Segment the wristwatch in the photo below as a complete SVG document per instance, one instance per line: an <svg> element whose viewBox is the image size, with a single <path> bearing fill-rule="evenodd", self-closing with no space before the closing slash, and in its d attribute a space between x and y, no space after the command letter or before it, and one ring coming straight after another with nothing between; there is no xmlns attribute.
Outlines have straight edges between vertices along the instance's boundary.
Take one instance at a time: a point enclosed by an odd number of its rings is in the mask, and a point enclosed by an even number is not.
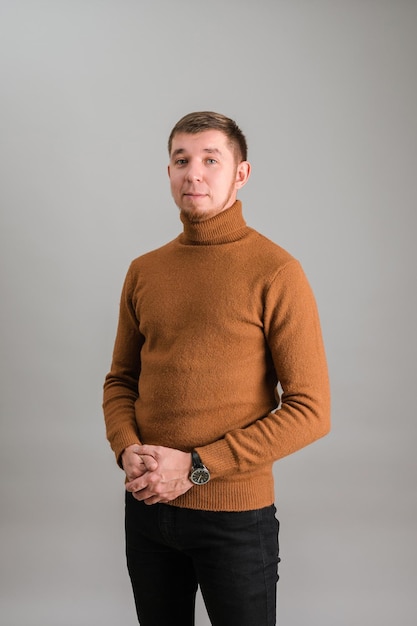
<svg viewBox="0 0 417 626"><path fill-rule="evenodd" d="M192 458L192 466L189 478L193 484L198 485L202 485L207 483L210 479L210 473L209 471L202 462L200 457L195 450L191 452Z"/></svg>

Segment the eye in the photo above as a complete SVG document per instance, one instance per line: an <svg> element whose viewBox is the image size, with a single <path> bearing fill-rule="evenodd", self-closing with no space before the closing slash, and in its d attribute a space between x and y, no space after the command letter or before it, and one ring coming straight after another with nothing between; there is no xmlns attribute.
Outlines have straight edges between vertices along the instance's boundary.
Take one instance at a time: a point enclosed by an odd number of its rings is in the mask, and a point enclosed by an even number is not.
<svg viewBox="0 0 417 626"><path fill-rule="evenodd" d="M183 158L179 158L181 159L177 159L175 162L176 165L181 166L187 163L187 160Z"/></svg>
<svg viewBox="0 0 417 626"><path fill-rule="evenodd" d="M208 164L216 164L217 162L217 160L213 158L208 158L207 161Z"/></svg>

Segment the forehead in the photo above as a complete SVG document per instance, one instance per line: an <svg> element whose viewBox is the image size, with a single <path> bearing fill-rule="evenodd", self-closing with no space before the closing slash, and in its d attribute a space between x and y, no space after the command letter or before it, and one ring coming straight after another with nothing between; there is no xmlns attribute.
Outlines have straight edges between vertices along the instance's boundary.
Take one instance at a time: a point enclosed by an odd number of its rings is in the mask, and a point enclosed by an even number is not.
<svg viewBox="0 0 417 626"><path fill-rule="evenodd" d="M233 156L233 152L228 138L222 131L211 129L196 134L186 133L176 133L172 139L171 155L181 153L179 152L195 153L208 152L217 151L225 155L230 154Z"/></svg>

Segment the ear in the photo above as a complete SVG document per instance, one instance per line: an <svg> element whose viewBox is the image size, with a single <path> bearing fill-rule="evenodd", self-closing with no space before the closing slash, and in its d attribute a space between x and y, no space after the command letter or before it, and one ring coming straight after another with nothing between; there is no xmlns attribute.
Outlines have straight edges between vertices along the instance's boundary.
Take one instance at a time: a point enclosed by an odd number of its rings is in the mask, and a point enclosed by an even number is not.
<svg viewBox="0 0 417 626"><path fill-rule="evenodd" d="M249 178L251 170L251 164L247 161L243 161L238 164L236 174L236 179L235 183L236 185L236 189L242 188L246 183Z"/></svg>
<svg viewBox="0 0 417 626"><path fill-rule="evenodd" d="M168 177L170 178L170 165L167 166Z"/></svg>

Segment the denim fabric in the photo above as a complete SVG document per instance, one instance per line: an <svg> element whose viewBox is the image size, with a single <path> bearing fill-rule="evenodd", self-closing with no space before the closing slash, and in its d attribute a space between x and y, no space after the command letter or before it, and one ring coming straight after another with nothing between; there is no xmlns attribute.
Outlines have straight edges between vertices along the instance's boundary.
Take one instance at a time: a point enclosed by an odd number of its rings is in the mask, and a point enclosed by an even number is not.
<svg viewBox="0 0 417 626"><path fill-rule="evenodd" d="M194 626L194 620L196 591L199 584L212 626L274 626L276 622L276 585L278 578L279 547L278 542L279 523L275 516L276 510L274 505L258 510L239 512L211 512L187 509L163 504L147 505L134 499L131 493L126 493L126 549L128 568L132 583L139 623L143 626Z"/></svg>

